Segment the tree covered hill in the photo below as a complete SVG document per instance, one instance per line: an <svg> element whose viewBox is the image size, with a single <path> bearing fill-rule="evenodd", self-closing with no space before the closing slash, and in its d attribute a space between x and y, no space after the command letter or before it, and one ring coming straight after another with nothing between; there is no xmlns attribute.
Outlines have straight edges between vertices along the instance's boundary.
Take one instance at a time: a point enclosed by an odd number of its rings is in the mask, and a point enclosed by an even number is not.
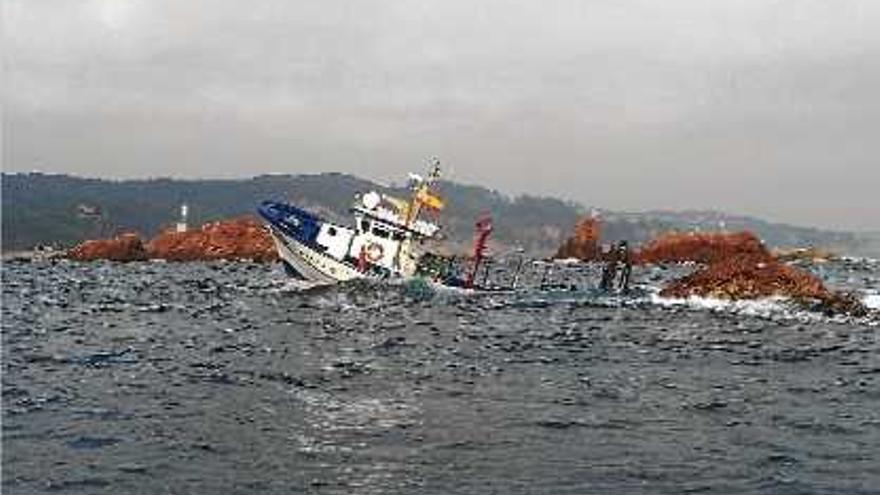
<svg viewBox="0 0 880 495"><path fill-rule="evenodd" d="M207 180L183 180L161 179L119 181L33 173L29 174L2 174L2 239L4 251L27 249L39 244L71 245L88 238L106 237L124 231L136 231L149 237L177 221L181 203L189 204L191 226L204 222L254 213L257 205L265 199L288 200L338 222L349 223L348 210L356 193L372 190L404 197L408 193L400 187L380 185L351 175L332 173L301 175L267 175L246 179ZM570 232L577 219L590 210L581 205L552 198L529 196L510 197L483 187L442 181L439 188L448 205L441 215L445 236L451 247L461 249L470 242L474 219L486 211L493 216L495 228L493 236L499 248L521 247L536 255L550 255ZM668 230L715 230L719 228L752 230L771 245L797 246L818 245L849 251L865 252L866 240L854 234L768 223L758 219L713 212L657 212L635 213L603 212L603 238L610 241L624 239L640 242Z"/></svg>
<svg viewBox="0 0 880 495"><path fill-rule="evenodd" d="M178 221L180 204L188 204L190 225L198 225L208 221L255 213L256 206L265 199L288 200L336 221L350 223L349 209L356 193L373 190L405 197L408 192L402 188L383 186L349 175L333 173L311 175L268 175L238 180L174 180L168 179L116 181L41 174L4 174L2 182L3 250L27 249L37 244L52 243L68 246L85 239L109 236L122 231L135 231L150 236ZM550 251L570 229L582 211L577 205L554 199L524 196L512 199L484 188L444 182L438 185L448 204L441 217L446 236L452 243L469 242L475 217L489 211L496 219L496 238L504 244L521 244L530 251Z"/></svg>

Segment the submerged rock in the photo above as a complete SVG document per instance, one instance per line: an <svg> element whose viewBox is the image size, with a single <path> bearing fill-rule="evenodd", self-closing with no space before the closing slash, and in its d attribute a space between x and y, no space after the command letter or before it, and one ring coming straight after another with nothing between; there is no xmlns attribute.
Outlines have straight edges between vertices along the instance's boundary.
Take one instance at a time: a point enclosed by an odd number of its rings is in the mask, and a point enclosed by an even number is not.
<svg viewBox="0 0 880 495"><path fill-rule="evenodd" d="M148 254L140 236L134 233L125 233L111 239L85 241L68 252L67 257L74 260L83 261L106 260L124 262L147 260Z"/></svg>
<svg viewBox="0 0 880 495"><path fill-rule="evenodd" d="M807 309L815 311L819 311L829 315L844 314L860 317L869 315L869 308L860 298L853 294L842 292L832 292L826 297L821 299L811 300L799 300L798 302Z"/></svg>
<svg viewBox="0 0 880 495"><path fill-rule="evenodd" d="M714 232L706 233L671 233L663 235L645 244L635 255L635 262L643 264L673 262L682 262L713 263L738 257L747 256L754 259L771 260L772 256L757 236L750 232L744 231L733 233Z"/></svg>
<svg viewBox="0 0 880 495"><path fill-rule="evenodd" d="M278 258L273 241L263 226L253 217L241 217L235 219L205 224L201 229L182 232L166 231L151 240L146 247L151 258L163 259L171 261L186 261L248 259L256 261L271 261Z"/></svg>
<svg viewBox="0 0 880 495"><path fill-rule="evenodd" d="M561 259L575 258L584 261L600 260L602 257L599 241L601 233L601 226L599 220L594 217L586 217L579 221L574 231L574 235L566 240L552 258Z"/></svg>

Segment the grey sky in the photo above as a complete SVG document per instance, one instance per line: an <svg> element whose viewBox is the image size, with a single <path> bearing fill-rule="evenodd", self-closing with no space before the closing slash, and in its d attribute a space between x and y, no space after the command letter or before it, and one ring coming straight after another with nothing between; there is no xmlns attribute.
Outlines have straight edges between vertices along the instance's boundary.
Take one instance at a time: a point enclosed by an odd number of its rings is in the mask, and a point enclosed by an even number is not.
<svg viewBox="0 0 880 495"><path fill-rule="evenodd" d="M880 0L581 0L563 1L349 0L242 2L238 0L3 0L3 170L37 170L115 177L172 176L239 176L273 172L341 171L392 181L407 171L420 169L428 156L441 156L451 179L485 185L511 193L550 194L613 209L712 208L802 224L855 229L880 228Z"/></svg>

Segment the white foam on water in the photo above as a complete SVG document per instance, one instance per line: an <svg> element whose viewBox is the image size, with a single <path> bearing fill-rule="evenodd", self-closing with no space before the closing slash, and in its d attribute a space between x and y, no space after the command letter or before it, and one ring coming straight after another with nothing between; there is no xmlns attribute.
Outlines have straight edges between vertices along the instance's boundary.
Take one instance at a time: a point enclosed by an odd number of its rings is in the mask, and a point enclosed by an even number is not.
<svg viewBox="0 0 880 495"><path fill-rule="evenodd" d="M870 264L868 265L880 264L880 259L877 259L868 257L846 256L841 256L839 259L846 262L863 263Z"/></svg>
<svg viewBox="0 0 880 495"><path fill-rule="evenodd" d="M286 277L279 280L269 292L277 292L281 293L290 292L298 292L305 291L322 285L319 283Z"/></svg>
<svg viewBox="0 0 880 495"><path fill-rule="evenodd" d="M830 316L798 308L792 305L789 298L779 296L750 300L742 300L736 301L713 298L692 296L687 298L668 298L659 296L659 289L654 289L648 298L651 303L666 307L684 307L696 310L704 310L773 319L796 320L804 322L854 321L870 326L879 326L880 322L875 315L862 318L853 319L846 315L840 315ZM869 294L863 297L864 305L873 310L880 310L880 294Z"/></svg>
<svg viewBox="0 0 880 495"><path fill-rule="evenodd" d="M662 297L656 292L649 296L650 301L655 304L668 307L673 306L683 306L695 309L700 309L714 311L720 311L752 316L762 316L766 317L778 314L791 314L791 310L786 304L787 298L778 296L751 300L727 300L715 298L693 296L686 298L672 298Z"/></svg>
<svg viewBox="0 0 880 495"><path fill-rule="evenodd" d="M574 257L570 257L570 258L559 259L555 259L552 261L554 264L565 265L574 265L583 263L583 261L579 259Z"/></svg>

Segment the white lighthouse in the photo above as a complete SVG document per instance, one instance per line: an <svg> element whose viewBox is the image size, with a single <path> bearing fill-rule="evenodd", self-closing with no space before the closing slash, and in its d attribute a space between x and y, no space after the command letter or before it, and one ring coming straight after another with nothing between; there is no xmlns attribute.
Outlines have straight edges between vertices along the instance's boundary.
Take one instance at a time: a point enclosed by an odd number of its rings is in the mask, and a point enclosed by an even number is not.
<svg viewBox="0 0 880 495"><path fill-rule="evenodd" d="M182 232L186 232L187 230L188 205L184 203L180 208L180 219L176 226L176 232L180 233Z"/></svg>

